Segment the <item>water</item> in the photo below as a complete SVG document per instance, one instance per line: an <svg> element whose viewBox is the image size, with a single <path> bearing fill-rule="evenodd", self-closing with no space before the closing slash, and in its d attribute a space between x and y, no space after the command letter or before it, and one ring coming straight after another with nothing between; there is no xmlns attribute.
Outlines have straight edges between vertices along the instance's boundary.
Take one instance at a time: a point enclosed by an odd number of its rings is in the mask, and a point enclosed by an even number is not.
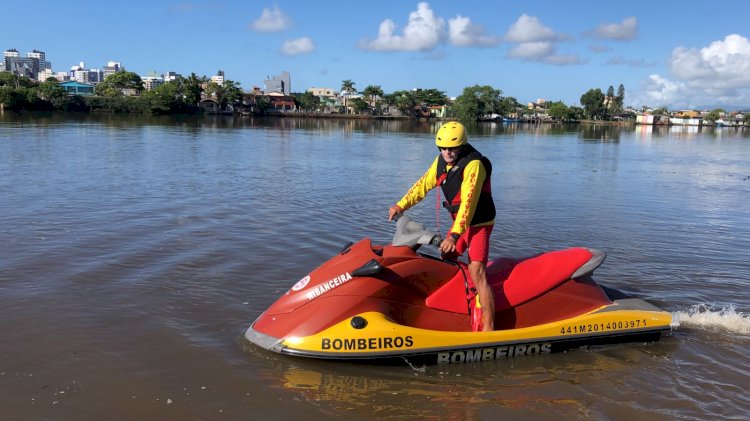
<svg viewBox="0 0 750 421"><path fill-rule="evenodd" d="M599 282L645 298L674 314L681 327L659 343L626 345L449 367L377 367L293 359L246 346L241 337L248 324L282 292L348 241L370 236L377 243L389 242L393 226L386 221L387 210L424 171L436 153L432 137L438 123L274 119L172 119L108 117L19 116L5 113L0 124L0 420L57 419L321 419L335 417L347 419L746 419L750 409L750 359L747 355L750 336L750 131L597 127L559 127L483 125L470 129L471 142L494 162L493 187L499 216L490 256L518 256L577 244L605 250L610 254L595 276ZM433 195L409 213L432 228L438 225ZM449 221L443 213L439 223L444 232Z"/></svg>

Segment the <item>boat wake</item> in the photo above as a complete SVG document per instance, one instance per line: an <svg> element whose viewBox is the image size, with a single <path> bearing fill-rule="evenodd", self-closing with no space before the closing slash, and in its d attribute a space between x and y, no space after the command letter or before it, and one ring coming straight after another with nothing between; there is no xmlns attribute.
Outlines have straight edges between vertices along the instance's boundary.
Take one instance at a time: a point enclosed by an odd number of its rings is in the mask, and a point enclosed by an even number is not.
<svg viewBox="0 0 750 421"><path fill-rule="evenodd" d="M750 335L750 315L737 311L733 305L726 307L718 307L705 304L698 304L693 306L687 311L679 311L673 313L674 321L681 326L688 327L695 327L707 329L719 329L743 335Z"/></svg>

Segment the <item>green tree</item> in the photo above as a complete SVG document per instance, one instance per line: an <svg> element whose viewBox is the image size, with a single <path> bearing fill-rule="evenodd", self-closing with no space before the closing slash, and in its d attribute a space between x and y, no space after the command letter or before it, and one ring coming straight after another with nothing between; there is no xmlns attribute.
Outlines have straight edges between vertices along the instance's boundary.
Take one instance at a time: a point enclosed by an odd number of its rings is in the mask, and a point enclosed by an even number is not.
<svg viewBox="0 0 750 421"><path fill-rule="evenodd" d="M23 102L17 91L13 87L4 85L0 87L0 102L5 108L12 109L19 109L23 106ZM1 74L7 72L2 72Z"/></svg>
<svg viewBox="0 0 750 421"><path fill-rule="evenodd" d="M457 97L454 106L454 110L458 118L463 121L476 121L482 117L488 115L502 111L501 103L503 99L501 90L495 89L487 85L482 86L478 85L464 88L463 93Z"/></svg>
<svg viewBox="0 0 750 421"><path fill-rule="evenodd" d="M426 106L443 105L448 104L448 98L445 93L436 89L422 89L413 92L414 97L418 105Z"/></svg>
<svg viewBox="0 0 750 421"><path fill-rule="evenodd" d="M596 88L597 89L591 89L581 96L580 101L588 118L596 120L604 118L606 115L606 110L604 106L604 101L605 97L600 89Z"/></svg>
<svg viewBox="0 0 750 421"><path fill-rule="evenodd" d="M38 94L40 98L47 101L51 101L53 98L57 98L62 97L66 95L65 89L60 86L58 81L52 77L38 85Z"/></svg>
<svg viewBox="0 0 750 421"><path fill-rule="evenodd" d="M713 123L720 119L723 114L725 114L725 110L718 108L709 112L704 116L704 120L709 121Z"/></svg>
<svg viewBox="0 0 750 421"><path fill-rule="evenodd" d="M366 101L371 105L369 106L375 107L377 99L383 97L384 93L382 89L379 85L368 85L362 92L365 101Z"/></svg>
<svg viewBox="0 0 750 421"><path fill-rule="evenodd" d="M521 105L514 97L503 97L500 104L500 109L497 113L507 117L509 115L517 112Z"/></svg>
<svg viewBox="0 0 750 421"><path fill-rule="evenodd" d="M88 96L84 98L84 102L91 111L95 111L99 110L116 113L152 113L151 106L149 98L142 96L115 96L111 97L97 96Z"/></svg>
<svg viewBox="0 0 750 421"><path fill-rule="evenodd" d="M345 92L350 93L357 93L357 92L354 87L356 83L351 80L347 79L343 81L342 80L341 90L343 94Z"/></svg>
<svg viewBox="0 0 750 421"><path fill-rule="evenodd" d="M654 110L653 110L652 114L656 116L669 116L670 114L670 112L666 106L661 106L663 107L659 107Z"/></svg>
<svg viewBox="0 0 750 421"><path fill-rule="evenodd" d="M203 88L207 81L207 79L205 76L199 77L193 72L189 77L183 80L183 92L184 98L186 103L190 105L195 106L199 103L202 98Z"/></svg>
<svg viewBox="0 0 750 421"><path fill-rule="evenodd" d="M403 115L413 117L415 114L415 109L417 105L416 99L411 92L403 90L399 90L401 91L396 91L389 95L387 102L392 105L395 105Z"/></svg>
<svg viewBox="0 0 750 421"><path fill-rule="evenodd" d="M271 105L269 98L265 96L257 95L254 98L255 107L260 115L265 115L268 111L270 109Z"/></svg>
<svg viewBox="0 0 750 421"><path fill-rule="evenodd" d="M570 112L569 107L565 105L561 100L557 102L552 102L548 103L548 113L550 117L557 121L565 121L570 119Z"/></svg>
<svg viewBox="0 0 750 421"><path fill-rule="evenodd" d="M51 103L54 109L59 111L70 112L85 112L89 111L89 107L81 96L77 95L67 95L65 96L51 99Z"/></svg>
<svg viewBox="0 0 750 421"><path fill-rule="evenodd" d="M616 97L617 107L620 112L624 107L625 89L623 84L619 84Z"/></svg>
<svg viewBox="0 0 750 421"><path fill-rule="evenodd" d="M238 82L233 81L226 79L222 85L212 81L208 82L205 89L205 93L217 102L221 110L228 108L227 105L235 105L242 99L242 91Z"/></svg>
<svg viewBox="0 0 750 421"><path fill-rule="evenodd" d="M4 72L0 72L0 86L7 86L15 89L26 88L30 88L36 86L37 84L36 82L25 76L20 76L13 73L6 71L2 71Z"/></svg>
<svg viewBox="0 0 750 421"><path fill-rule="evenodd" d="M615 93L614 88L611 84L608 88L607 93L605 99L606 105L606 118L610 119L612 115L617 114L617 107Z"/></svg>
<svg viewBox="0 0 750 421"><path fill-rule="evenodd" d="M182 88L179 80L167 82L158 86L153 90L145 92L143 96L148 98L152 112L156 114L165 114L178 113L184 110L186 105L183 98Z"/></svg>
<svg viewBox="0 0 750 421"><path fill-rule="evenodd" d="M0 87L6 86L9 87L16 88L17 80L17 76L14 74L6 71L2 71L1 73L0 71Z"/></svg>
<svg viewBox="0 0 750 421"><path fill-rule="evenodd" d="M224 95L223 87L217 83L213 81L208 81L205 87L204 91L205 97L215 100L219 104L220 108L223 108L221 101L225 102Z"/></svg>
<svg viewBox="0 0 750 421"><path fill-rule="evenodd" d="M106 77L104 81L96 85L95 91L97 95L108 97L117 97L123 95L123 90L134 90L139 94L144 88L142 79L135 73L122 70Z"/></svg>
<svg viewBox="0 0 750 421"><path fill-rule="evenodd" d="M313 112L317 110L319 106L321 98L311 92L307 91L301 94L297 94L295 97L295 102L297 107L307 112Z"/></svg>
<svg viewBox="0 0 750 421"><path fill-rule="evenodd" d="M354 98L350 101L355 113L359 114L363 112L365 110L369 108L369 105L361 98Z"/></svg>
<svg viewBox="0 0 750 421"><path fill-rule="evenodd" d="M224 81L223 88L223 94L226 104L230 104L234 106L238 104L242 101L243 93L239 82L228 79Z"/></svg>
<svg viewBox="0 0 750 421"><path fill-rule="evenodd" d="M352 94L356 94L357 92L354 87L356 83L349 79L347 79L342 81L341 90L341 94L344 100L344 104L345 112L348 113L348 97Z"/></svg>
<svg viewBox="0 0 750 421"><path fill-rule="evenodd" d="M585 112L583 108L576 106L570 106L569 109L569 118L572 120L583 120L585 117Z"/></svg>

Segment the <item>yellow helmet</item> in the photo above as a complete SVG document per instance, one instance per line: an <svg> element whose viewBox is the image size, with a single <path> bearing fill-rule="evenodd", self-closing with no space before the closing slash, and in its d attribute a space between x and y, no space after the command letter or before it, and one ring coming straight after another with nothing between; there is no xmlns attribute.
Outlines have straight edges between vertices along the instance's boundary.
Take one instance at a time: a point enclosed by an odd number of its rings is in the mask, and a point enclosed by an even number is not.
<svg viewBox="0 0 750 421"><path fill-rule="evenodd" d="M436 146L445 148L462 146L467 143L468 139L465 127L459 122L452 121L441 126L436 135Z"/></svg>

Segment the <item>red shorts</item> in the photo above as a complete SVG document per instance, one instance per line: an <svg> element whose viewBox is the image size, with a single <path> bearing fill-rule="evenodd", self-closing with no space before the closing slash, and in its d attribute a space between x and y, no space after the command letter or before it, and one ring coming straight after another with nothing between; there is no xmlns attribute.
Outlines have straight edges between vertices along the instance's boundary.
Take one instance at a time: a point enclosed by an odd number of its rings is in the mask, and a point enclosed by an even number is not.
<svg viewBox="0 0 750 421"><path fill-rule="evenodd" d="M470 262L479 261L486 264L488 262L489 248L489 239L494 226L495 225L487 225L489 226L470 227L458 240L456 244L456 251L460 256L468 247L468 256Z"/></svg>

